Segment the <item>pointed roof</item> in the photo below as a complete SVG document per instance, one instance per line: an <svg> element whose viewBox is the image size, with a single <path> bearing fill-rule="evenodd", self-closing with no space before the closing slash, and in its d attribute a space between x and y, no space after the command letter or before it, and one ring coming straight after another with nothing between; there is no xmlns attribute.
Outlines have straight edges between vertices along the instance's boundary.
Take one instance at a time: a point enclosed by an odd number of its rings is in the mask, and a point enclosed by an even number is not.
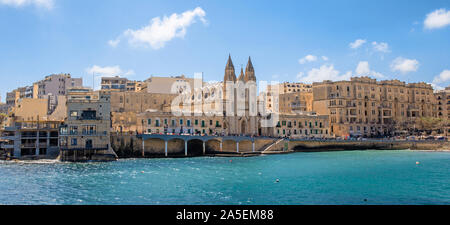
<svg viewBox="0 0 450 225"><path fill-rule="evenodd" d="M240 81L245 81L244 76L244 72L242 67L241 66L241 71L240 75L238 79Z"/></svg>
<svg viewBox="0 0 450 225"><path fill-rule="evenodd" d="M229 56L226 67L228 69L229 68L233 68L234 70L234 66L231 58L231 54L229 54Z"/></svg>
<svg viewBox="0 0 450 225"><path fill-rule="evenodd" d="M256 78L254 68L252 64L251 58L249 57L248 63L246 69L245 75L245 79L246 83L248 81L255 81L256 83Z"/></svg>
<svg viewBox="0 0 450 225"><path fill-rule="evenodd" d="M251 58L249 55L248 65L247 63L246 71L254 72L254 69L252 63Z"/></svg>
<svg viewBox="0 0 450 225"><path fill-rule="evenodd" d="M224 81L231 81L235 82L236 80L236 78L234 66L231 59L231 55L229 53L229 56L225 70Z"/></svg>

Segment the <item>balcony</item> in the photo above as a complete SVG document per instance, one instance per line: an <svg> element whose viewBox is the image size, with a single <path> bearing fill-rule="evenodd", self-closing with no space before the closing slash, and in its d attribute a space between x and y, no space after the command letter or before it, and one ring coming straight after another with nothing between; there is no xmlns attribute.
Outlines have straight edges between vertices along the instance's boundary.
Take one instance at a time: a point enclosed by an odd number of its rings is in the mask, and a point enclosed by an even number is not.
<svg viewBox="0 0 450 225"><path fill-rule="evenodd" d="M101 145L83 146L76 146L64 145L60 146L61 151L82 151L86 150L91 151L91 150L98 151L107 150L109 149L109 145L107 144L105 145Z"/></svg>
<svg viewBox="0 0 450 225"><path fill-rule="evenodd" d="M95 135L98 133L95 131L84 131L83 130L82 135Z"/></svg>
<svg viewBox="0 0 450 225"><path fill-rule="evenodd" d="M91 116L87 117L80 116L75 119L80 120L102 120L102 117L89 117Z"/></svg>
<svg viewBox="0 0 450 225"><path fill-rule="evenodd" d="M2 145L0 147L4 149L14 149L14 145L6 144Z"/></svg>

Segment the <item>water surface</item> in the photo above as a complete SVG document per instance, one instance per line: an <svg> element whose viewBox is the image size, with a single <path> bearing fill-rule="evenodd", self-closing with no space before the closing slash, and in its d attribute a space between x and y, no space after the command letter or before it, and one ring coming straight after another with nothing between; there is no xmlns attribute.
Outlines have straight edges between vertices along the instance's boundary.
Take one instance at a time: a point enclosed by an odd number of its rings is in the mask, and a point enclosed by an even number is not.
<svg viewBox="0 0 450 225"><path fill-rule="evenodd" d="M350 151L340 152L298 153L282 155L275 155L247 158L213 158L207 157L172 159L130 159L107 163L74 164L70 163L22 163L0 162L0 204L181 204L450 204L450 152L391 151Z"/></svg>

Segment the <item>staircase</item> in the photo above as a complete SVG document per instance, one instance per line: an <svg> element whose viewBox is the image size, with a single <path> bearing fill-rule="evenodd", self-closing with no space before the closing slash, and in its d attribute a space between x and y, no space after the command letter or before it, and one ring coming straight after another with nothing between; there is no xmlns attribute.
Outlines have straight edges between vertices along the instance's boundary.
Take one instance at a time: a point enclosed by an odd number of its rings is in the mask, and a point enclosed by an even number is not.
<svg viewBox="0 0 450 225"><path fill-rule="evenodd" d="M278 140L270 145L264 149L263 148L262 154L268 154L278 152L280 152L280 150L277 146L279 147L280 144L284 144L284 139L278 139ZM281 148L281 152L283 148L283 147L282 145Z"/></svg>

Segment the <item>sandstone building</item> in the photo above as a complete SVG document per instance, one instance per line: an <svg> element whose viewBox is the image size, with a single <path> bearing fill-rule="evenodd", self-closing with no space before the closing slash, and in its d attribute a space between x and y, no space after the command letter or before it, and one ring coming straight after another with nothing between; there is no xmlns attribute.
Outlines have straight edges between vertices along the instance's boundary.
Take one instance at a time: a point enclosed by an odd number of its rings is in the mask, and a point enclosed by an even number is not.
<svg viewBox="0 0 450 225"><path fill-rule="evenodd" d="M75 88L69 90L67 94L67 116L60 130L60 141L61 155L63 160L78 160L80 157L84 159L89 159L93 154L114 155L111 147L110 140L111 123L110 94L100 91L96 91L86 88Z"/></svg>
<svg viewBox="0 0 450 225"><path fill-rule="evenodd" d="M393 135L397 132L405 132L408 126L413 126L417 119L421 117L436 117L436 103L431 85L424 83L413 83L407 84L398 80L377 81L368 77L354 77L349 81L326 81L313 83L313 110L320 115L329 115L330 132L338 136L365 136L372 137L389 135Z"/></svg>
<svg viewBox="0 0 450 225"><path fill-rule="evenodd" d="M10 110L10 116L6 122L6 126L2 132L2 139L7 141L2 147L10 156L19 157L44 157L42 158L52 157L56 158L59 153L59 144L58 140L59 136L59 126L63 123L66 113L65 96L58 96L58 104L51 112L49 109L50 99L35 99L29 98L19 99L16 105Z"/></svg>
<svg viewBox="0 0 450 225"><path fill-rule="evenodd" d="M9 107L15 106L19 99L27 98L42 99L49 99L51 100L49 108L54 108L57 104L58 96L64 96L67 90L71 88L77 87L81 87L83 83L82 78L72 78L70 74L53 74L48 76L47 76L42 80L36 82L30 86L20 87L12 91L7 93L6 102Z"/></svg>
<svg viewBox="0 0 450 225"><path fill-rule="evenodd" d="M146 90L147 86L146 82L140 81L133 81L129 80L126 78L122 78L118 76L114 76L116 77L102 77L101 80L101 89L105 91L109 91L130 92L141 92Z"/></svg>

